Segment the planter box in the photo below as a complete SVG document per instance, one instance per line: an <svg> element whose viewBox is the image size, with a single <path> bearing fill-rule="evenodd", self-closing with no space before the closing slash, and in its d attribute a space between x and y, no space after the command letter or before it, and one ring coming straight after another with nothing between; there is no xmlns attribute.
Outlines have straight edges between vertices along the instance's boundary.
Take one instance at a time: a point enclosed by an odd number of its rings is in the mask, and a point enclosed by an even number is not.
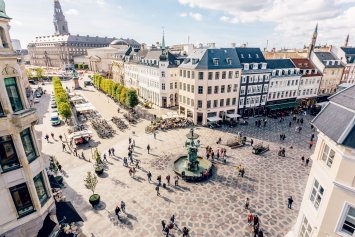
<svg viewBox="0 0 355 237"><path fill-rule="evenodd" d="M94 207L100 203L100 195L96 194L94 194L90 196L89 201L89 202L92 206L93 207Z"/></svg>
<svg viewBox="0 0 355 237"><path fill-rule="evenodd" d="M104 169L100 167L101 168L95 168L95 173L98 175L102 175L104 171Z"/></svg>

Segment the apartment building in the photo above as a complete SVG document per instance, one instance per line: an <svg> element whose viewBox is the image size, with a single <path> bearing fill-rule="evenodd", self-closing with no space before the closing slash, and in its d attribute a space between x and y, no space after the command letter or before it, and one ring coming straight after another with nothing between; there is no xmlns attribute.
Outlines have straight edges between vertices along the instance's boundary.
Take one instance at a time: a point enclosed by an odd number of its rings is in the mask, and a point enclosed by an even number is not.
<svg viewBox="0 0 355 237"><path fill-rule="evenodd" d="M354 176L355 156L355 86L352 86L332 96L329 103L317 116L311 123L317 128L318 134L318 138L314 153L311 157L312 161L312 165L297 221L293 231L287 236L308 237L337 237L341 236L346 237L355 236L355 180Z"/></svg>
<svg viewBox="0 0 355 237"><path fill-rule="evenodd" d="M33 127L37 120L38 120L35 109L31 108L27 100L24 85L23 75L17 61L17 56L13 50L8 29L10 29L9 23L11 18L8 17L4 8L4 1L0 0L0 20L0 37L1 41L0 54L0 166L0 236L5 236L28 237L36 236L43 224L45 218L54 207L54 202L51 193L47 175L45 169L45 163L41 155L37 142Z"/></svg>
<svg viewBox="0 0 355 237"><path fill-rule="evenodd" d="M205 124L209 122L214 122L226 119L236 119L237 117L240 81L241 73L241 66L238 57L234 48L211 48L205 49L201 48L199 49L194 49L188 57L183 61L179 67L179 113L193 120L195 124Z"/></svg>
<svg viewBox="0 0 355 237"><path fill-rule="evenodd" d="M258 48L251 48L242 47L238 48L235 48L238 57L242 66L242 73L240 86L239 105L238 113L244 117L262 115L266 112L265 107L267 98L270 75L272 70L267 68L267 63L260 49Z"/></svg>
<svg viewBox="0 0 355 237"><path fill-rule="evenodd" d="M301 106L308 108L311 106L316 104L316 100L318 93L319 88L322 75L315 65L308 59L304 58L295 58L291 59L294 64L299 70L301 76L298 90L297 95L297 99Z"/></svg>
<svg viewBox="0 0 355 237"><path fill-rule="evenodd" d="M340 59L345 66L343 74L341 79L341 83L346 83L355 84L355 48L346 46L342 47L338 47L332 46L331 51L333 53Z"/></svg>
<svg viewBox="0 0 355 237"><path fill-rule="evenodd" d="M299 69L294 66L293 62L289 59L270 59L266 60L268 69L272 70L271 74L268 88L267 101L267 113L271 113L283 111L288 110L292 110L299 105L296 101L297 94L300 83L301 76L299 73ZM267 87L267 85L264 86Z"/></svg>

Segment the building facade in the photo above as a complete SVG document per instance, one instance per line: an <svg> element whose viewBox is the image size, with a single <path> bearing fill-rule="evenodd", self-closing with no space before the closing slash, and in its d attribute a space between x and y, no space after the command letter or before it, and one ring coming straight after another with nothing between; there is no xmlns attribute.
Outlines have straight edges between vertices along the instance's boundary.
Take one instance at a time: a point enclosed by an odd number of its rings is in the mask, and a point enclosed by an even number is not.
<svg viewBox="0 0 355 237"><path fill-rule="evenodd" d="M320 72L310 60L306 58L295 58L291 59L295 66L299 68L299 72L301 76L298 90L297 95L297 99L301 106L307 108L313 105L315 105L322 76Z"/></svg>
<svg viewBox="0 0 355 237"><path fill-rule="evenodd" d="M319 89L318 94L318 100L322 102L322 99L326 98L335 93L337 87L340 83L343 73L344 67L340 59L339 59L334 55L330 52L311 52L311 61L318 69L323 75L321 80Z"/></svg>
<svg viewBox="0 0 355 237"><path fill-rule="evenodd" d="M341 79L341 83L346 83L355 84L355 48L346 46L342 47L337 47L333 46L331 50L331 52L335 54L342 62L345 66L343 74Z"/></svg>
<svg viewBox="0 0 355 237"><path fill-rule="evenodd" d="M301 75L300 77L299 71L290 59L270 59L266 60L268 68L272 70L268 87L267 102L266 108L268 113L272 113L279 112L287 110L292 110L298 105L296 102L297 93L299 88ZM267 88L267 85L264 86Z"/></svg>
<svg viewBox="0 0 355 237"><path fill-rule="evenodd" d="M0 219L0 235L5 236L28 237L37 236L38 231L42 227L44 219L54 207L54 202L51 193L47 175L45 169L45 164L40 152L33 126L38 120L35 109L31 108L26 97L25 88L21 70L17 62L17 55L14 53L8 30L10 18L6 16L3 0L0 0L0 34L3 47L0 47L0 155L0 208L1 212Z"/></svg>
<svg viewBox="0 0 355 237"><path fill-rule="evenodd" d="M330 102L311 123L318 129L318 138L315 150L311 157L313 162L299 213L293 235L289 236L306 237L349 237L355 235L355 181L354 177L355 155L355 85L330 97Z"/></svg>
<svg viewBox="0 0 355 237"><path fill-rule="evenodd" d="M30 61L32 65L50 67L63 67L68 64L73 64L75 56L86 55L88 49L102 47L107 47L116 38L84 36L74 35L69 34L68 25L62 10L59 0L54 0L54 23L55 31L54 35L48 36L39 36L29 43L27 47L30 55Z"/></svg>
<svg viewBox="0 0 355 237"><path fill-rule="evenodd" d="M238 57L234 48L211 48L207 49L194 49L188 57L183 62L179 67L179 113L184 116L192 119L195 124L203 124L231 118L234 119L237 117L240 81L241 73L241 66Z"/></svg>
<svg viewBox="0 0 355 237"><path fill-rule="evenodd" d="M265 107L267 98L270 75L272 70L267 68L267 63L260 49L258 48L249 48L241 47L239 48L235 48L239 59L242 66L242 73L240 87L239 104L239 108L238 113L244 117L262 115L265 113Z"/></svg>

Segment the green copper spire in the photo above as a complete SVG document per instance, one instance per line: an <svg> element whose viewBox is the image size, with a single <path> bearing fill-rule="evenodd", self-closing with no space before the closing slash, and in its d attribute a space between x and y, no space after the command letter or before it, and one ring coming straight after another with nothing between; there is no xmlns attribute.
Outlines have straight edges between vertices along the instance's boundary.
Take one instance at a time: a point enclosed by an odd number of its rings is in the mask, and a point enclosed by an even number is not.
<svg viewBox="0 0 355 237"><path fill-rule="evenodd" d="M163 28L163 32L162 43L161 47L164 51L165 47L165 39L164 34L164 30Z"/></svg>
<svg viewBox="0 0 355 237"><path fill-rule="evenodd" d="M0 18L11 19L9 16L7 16L5 9L5 4L4 0L0 0Z"/></svg>

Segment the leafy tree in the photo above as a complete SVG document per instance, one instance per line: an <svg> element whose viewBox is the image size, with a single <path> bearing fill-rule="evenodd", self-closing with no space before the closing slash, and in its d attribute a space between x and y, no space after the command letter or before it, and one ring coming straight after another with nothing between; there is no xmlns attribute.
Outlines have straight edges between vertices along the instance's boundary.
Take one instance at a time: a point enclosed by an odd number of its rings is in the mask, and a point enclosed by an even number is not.
<svg viewBox="0 0 355 237"><path fill-rule="evenodd" d="M92 191L93 194L95 194L96 184L97 186L98 180L96 175L91 173L92 172L88 172L86 178L84 179L85 185L86 188Z"/></svg>
<svg viewBox="0 0 355 237"><path fill-rule="evenodd" d="M35 70L35 74L37 78L43 78L44 76L44 72L43 68L36 68Z"/></svg>
<svg viewBox="0 0 355 237"><path fill-rule="evenodd" d="M126 95L127 91L126 87L122 87L120 94L119 100L123 105L126 101Z"/></svg>
<svg viewBox="0 0 355 237"><path fill-rule="evenodd" d="M138 105L139 102L138 97L136 90L132 89L129 89L126 94L126 101L125 101L127 106L131 108L133 108Z"/></svg>
<svg viewBox="0 0 355 237"><path fill-rule="evenodd" d="M29 79L33 78L33 71L30 69L26 69L26 74L28 79L29 77Z"/></svg>
<svg viewBox="0 0 355 237"><path fill-rule="evenodd" d="M58 110L59 114L61 114L65 119L67 122L67 119L71 117L72 113L71 108L69 104L70 103L59 103Z"/></svg>

